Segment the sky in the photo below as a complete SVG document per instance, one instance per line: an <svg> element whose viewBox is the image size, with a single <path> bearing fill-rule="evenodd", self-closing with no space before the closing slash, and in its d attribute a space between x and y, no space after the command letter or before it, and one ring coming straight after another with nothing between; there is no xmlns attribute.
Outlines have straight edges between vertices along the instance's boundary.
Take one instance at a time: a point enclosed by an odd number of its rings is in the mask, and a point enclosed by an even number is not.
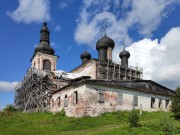
<svg viewBox="0 0 180 135"><path fill-rule="evenodd" d="M40 31L43 21L46 20L50 33L50 44L55 50L55 54L61 56L58 60L57 69L69 72L73 69L81 64L80 54L86 50L91 53L92 58L97 58L97 52L95 48L97 40L101 38L106 31L108 37L112 38L115 43L115 47L113 51L113 62L120 62L119 54L123 48L124 43L126 46L126 50L130 51L129 65L131 66L143 68L143 79L148 80L152 80L174 90L180 85L180 59L179 55L180 49L180 0L98 0L0 0L0 49L1 47L0 57L0 110L8 104L13 104L15 92L15 88L22 80L27 70L31 65L30 60L34 52L34 48L39 44L40 36Z"/></svg>

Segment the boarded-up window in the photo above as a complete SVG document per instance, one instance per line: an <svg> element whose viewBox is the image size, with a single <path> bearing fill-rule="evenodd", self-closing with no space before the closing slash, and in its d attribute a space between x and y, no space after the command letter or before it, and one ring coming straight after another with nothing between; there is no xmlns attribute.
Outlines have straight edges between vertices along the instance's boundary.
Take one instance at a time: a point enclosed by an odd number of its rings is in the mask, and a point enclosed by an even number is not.
<svg viewBox="0 0 180 135"><path fill-rule="evenodd" d="M166 108L168 108L169 102L169 100L166 100Z"/></svg>
<svg viewBox="0 0 180 135"><path fill-rule="evenodd" d="M60 102L60 97L57 98L57 103L58 107L60 107L61 101Z"/></svg>
<svg viewBox="0 0 180 135"><path fill-rule="evenodd" d="M155 108L155 98L153 97L151 97L151 108Z"/></svg>
<svg viewBox="0 0 180 135"><path fill-rule="evenodd" d="M123 94L122 93L118 93L118 103L119 105L123 105Z"/></svg>
<svg viewBox="0 0 180 135"><path fill-rule="evenodd" d="M76 91L74 91L73 96L73 102L75 106L78 102L78 92Z"/></svg>
<svg viewBox="0 0 180 135"><path fill-rule="evenodd" d="M137 95L133 95L133 106L138 106L138 96Z"/></svg>
<svg viewBox="0 0 180 135"><path fill-rule="evenodd" d="M103 91L99 91L99 97L98 95L99 99L99 103L104 103L104 92Z"/></svg>
<svg viewBox="0 0 180 135"><path fill-rule="evenodd" d="M64 107L67 107L68 103L67 95L65 95L64 100Z"/></svg>

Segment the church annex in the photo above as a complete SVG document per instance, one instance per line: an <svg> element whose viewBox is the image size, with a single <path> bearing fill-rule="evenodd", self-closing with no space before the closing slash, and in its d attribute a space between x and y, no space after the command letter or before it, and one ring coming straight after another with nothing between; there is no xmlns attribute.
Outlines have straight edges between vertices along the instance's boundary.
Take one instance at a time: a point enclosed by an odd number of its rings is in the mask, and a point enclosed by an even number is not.
<svg viewBox="0 0 180 135"><path fill-rule="evenodd" d="M49 37L50 33L46 22L44 22L40 32L40 44L35 48L34 53L31 59L32 67L28 69L20 85L16 88L15 103L15 107L21 111L28 112L47 111L54 112L58 112L62 110L65 110L67 116L73 117L92 116L97 116L105 112L111 112L119 110L132 110L132 108L145 110L146 111L170 111L171 99L175 92L151 80L143 80L143 69L141 68L128 66L128 60L130 56L130 53L124 49L119 55L122 63L116 63L112 61L112 52L115 45L114 41L105 34L102 38L97 41L96 46L98 53L98 58L91 58L91 54L85 51L81 54L82 64L75 68L69 73L56 69L56 62L59 56L55 55L55 51L50 45Z"/></svg>

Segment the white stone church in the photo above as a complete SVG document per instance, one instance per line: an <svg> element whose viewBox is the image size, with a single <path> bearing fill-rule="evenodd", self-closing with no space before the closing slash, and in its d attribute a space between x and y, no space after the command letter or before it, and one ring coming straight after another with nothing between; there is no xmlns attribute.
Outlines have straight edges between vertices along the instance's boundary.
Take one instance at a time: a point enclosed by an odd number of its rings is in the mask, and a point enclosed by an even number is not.
<svg viewBox="0 0 180 135"><path fill-rule="evenodd" d="M112 52L115 45L114 41L105 34L102 38L97 41L96 46L98 53L98 58L91 58L91 54L86 51L81 54L82 64L75 68L69 73L56 69L57 62L56 62L59 56L55 55L55 52L50 45L49 37L50 33L46 22L44 22L40 33L40 44L35 49L34 54L31 59L32 65L28 70L21 84L16 88L15 105L20 111L29 112L42 111L59 112L64 109L67 116L73 117L92 116L97 116L105 112L112 112L120 110L132 110L132 108L139 109L146 111L169 111L171 106L171 98L174 94L174 91L167 88L151 80L143 80L143 69L141 68L128 66L128 60L130 56L130 52L126 51L125 48L119 54L121 61L119 64L112 61Z"/></svg>

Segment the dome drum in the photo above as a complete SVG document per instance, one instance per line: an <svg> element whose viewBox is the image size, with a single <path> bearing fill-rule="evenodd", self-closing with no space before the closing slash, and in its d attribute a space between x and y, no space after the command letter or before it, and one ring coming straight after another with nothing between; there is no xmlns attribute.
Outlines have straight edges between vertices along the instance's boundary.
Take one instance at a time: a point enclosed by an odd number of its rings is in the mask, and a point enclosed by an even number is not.
<svg viewBox="0 0 180 135"><path fill-rule="evenodd" d="M82 60L82 64L86 63L87 62L91 59L91 54L86 51L82 53L80 57Z"/></svg>

